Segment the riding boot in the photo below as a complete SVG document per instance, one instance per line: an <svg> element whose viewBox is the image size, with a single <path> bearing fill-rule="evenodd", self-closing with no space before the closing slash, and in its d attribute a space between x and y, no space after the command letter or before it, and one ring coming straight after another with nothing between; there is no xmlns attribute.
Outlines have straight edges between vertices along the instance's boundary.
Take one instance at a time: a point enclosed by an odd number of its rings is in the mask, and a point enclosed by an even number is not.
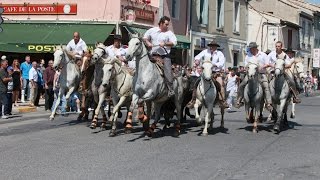
<svg viewBox="0 0 320 180"><path fill-rule="evenodd" d="M296 88L290 87L290 89L293 95L293 103L299 104L300 102L301 104L301 100L298 96L298 92Z"/></svg>
<svg viewBox="0 0 320 180"><path fill-rule="evenodd" d="M187 102L189 103L185 106L188 107L190 109L194 108L194 105L196 101L196 94L197 88L194 88L192 94L192 98L190 102Z"/></svg>

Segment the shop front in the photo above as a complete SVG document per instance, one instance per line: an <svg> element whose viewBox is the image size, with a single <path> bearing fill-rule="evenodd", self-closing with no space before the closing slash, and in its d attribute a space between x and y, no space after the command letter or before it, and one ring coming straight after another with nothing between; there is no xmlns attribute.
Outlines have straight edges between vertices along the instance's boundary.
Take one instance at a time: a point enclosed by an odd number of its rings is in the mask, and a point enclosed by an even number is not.
<svg viewBox="0 0 320 180"><path fill-rule="evenodd" d="M39 22L26 23L22 21L18 22L20 23L14 22L11 23L7 22L2 25L3 31L0 35L0 52L7 55L8 57L12 56L15 58L20 56L16 54L29 54L35 57L47 60L49 60L44 58L51 55L54 52L57 45L66 45L73 37L73 32L78 31L80 34L82 39L86 42L89 50L93 50L94 46L96 42L105 42L109 35L113 32L115 28L115 24L91 24L69 23L61 23Z"/></svg>

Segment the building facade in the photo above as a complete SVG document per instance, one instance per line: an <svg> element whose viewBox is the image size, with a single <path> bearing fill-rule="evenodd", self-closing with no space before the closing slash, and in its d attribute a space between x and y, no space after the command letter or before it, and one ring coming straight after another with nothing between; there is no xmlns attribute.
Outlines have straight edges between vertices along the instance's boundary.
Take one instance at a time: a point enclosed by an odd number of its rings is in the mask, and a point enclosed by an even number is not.
<svg viewBox="0 0 320 180"><path fill-rule="evenodd" d="M244 54L246 45L247 31L247 8L245 0L235 0L231 1L227 0L192 0L190 7L190 27L191 41L190 64L194 63L193 62L193 57L206 48L208 43L214 39L221 45L220 49L224 54L226 58L226 68L241 65L243 64Z"/></svg>

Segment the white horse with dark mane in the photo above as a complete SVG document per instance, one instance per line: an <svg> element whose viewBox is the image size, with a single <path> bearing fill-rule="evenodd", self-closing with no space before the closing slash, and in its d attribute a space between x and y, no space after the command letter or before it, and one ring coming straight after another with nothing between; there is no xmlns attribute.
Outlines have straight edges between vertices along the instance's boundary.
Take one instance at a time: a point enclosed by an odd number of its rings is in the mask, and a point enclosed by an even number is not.
<svg viewBox="0 0 320 180"><path fill-rule="evenodd" d="M71 53L67 52L65 48L61 46L57 46L55 51L54 54L54 61L53 68L57 69L61 69L59 80L60 87L58 97L55 105L49 119L54 121L54 115L55 117L56 110L60 103L59 103L63 96L66 92L68 90L67 94L66 95L67 102L70 96L74 91L78 89L80 81L80 71L78 66L75 61L72 57Z"/></svg>
<svg viewBox="0 0 320 180"><path fill-rule="evenodd" d="M96 105L94 113L94 117L89 128L94 129L97 127L99 112L99 110L102 114L102 118L103 116L102 122L100 128L104 129L106 128L107 120L106 114L102 105L105 99L107 93L108 87L109 86L106 86L102 83L104 74L105 73L103 69L104 65L112 60L111 59L105 50L105 45L101 43L97 44L93 54L92 57L92 63L95 64L94 74L94 78L92 83L91 86L92 91Z"/></svg>
<svg viewBox="0 0 320 180"><path fill-rule="evenodd" d="M153 124L148 129L145 133L150 137L153 133L160 118L160 112L162 104L168 99L168 88L166 85L165 80L161 73L156 64L150 61L148 51L142 39L135 35L134 34L129 42L129 46L127 50L126 59L130 60L134 57L136 57L136 70L133 82L133 92L132 103L128 114L127 123L131 123L133 110L139 102L146 102L147 109L146 113L145 126L148 126L151 114L151 106L152 102L154 103L155 119ZM173 136L178 137L180 133L181 107L182 95L179 96L178 91L178 83L175 79L174 84L174 88L175 96L174 96L178 119L175 125L175 131ZM130 131L133 126L126 126L126 129Z"/></svg>
<svg viewBox="0 0 320 180"><path fill-rule="evenodd" d="M285 77L284 70L285 72L285 60L283 59L279 59L279 57L276 61L275 66L275 74L273 78L270 83L270 91L272 99L273 108L277 114L277 118L274 125L274 129L275 133L280 133L281 129L282 126L284 121L287 121L287 108L292 96L289 87L289 85L286 80Z"/></svg>
<svg viewBox="0 0 320 180"><path fill-rule="evenodd" d="M111 95L113 102L114 105L112 113L110 117L110 121L112 121L112 128L109 134L109 136L116 136L117 132L116 131L116 126L117 122L118 114L119 111L122 106L126 106L128 111L131 103L133 91L132 92L133 80L133 76L129 74L129 72L121 65L121 61L116 58L104 64L103 71L104 72L102 82L103 87L107 85L111 86Z"/></svg>
<svg viewBox="0 0 320 180"><path fill-rule="evenodd" d="M248 81L247 85L245 86L244 93L244 98L247 122L252 122L253 119L253 133L257 133L258 131L258 121L261 114L262 114L264 102L263 94L263 90L261 84L259 80L259 66L258 62L256 63L250 63L249 62L247 71Z"/></svg>
<svg viewBox="0 0 320 180"><path fill-rule="evenodd" d="M206 60L202 63L203 73L202 71L201 79L197 87L196 97L196 101L194 106L196 117L197 123L200 124L201 122L201 117L198 111L199 107L204 106L205 108L205 126L202 133L203 137L208 135L208 124L210 120L211 122L211 126L210 124L211 128L214 120L214 114L213 110L215 101L216 100L217 92L216 88L212 79L212 69L213 65L210 59L207 60ZM221 123L221 127L225 126L224 125L224 121L222 117Z"/></svg>

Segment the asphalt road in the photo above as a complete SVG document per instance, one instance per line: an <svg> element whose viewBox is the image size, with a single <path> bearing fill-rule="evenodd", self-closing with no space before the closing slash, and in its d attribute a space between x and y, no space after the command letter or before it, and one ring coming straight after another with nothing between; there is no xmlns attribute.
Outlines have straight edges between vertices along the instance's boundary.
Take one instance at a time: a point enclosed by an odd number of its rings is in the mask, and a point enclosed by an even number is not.
<svg viewBox="0 0 320 180"><path fill-rule="evenodd" d="M117 179L182 179L186 180L209 179L313 179L320 179L320 120L319 115L320 97L303 98L303 102L297 106L296 118L289 121L293 128L286 130L277 135L272 132L272 126L268 124L261 124L259 134L252 134L251 125L246 123L243 108L234 112L225 114L225 129L218 129L220 116L216 116L217 121L207 137L199 136L203 127L195 127L195 120L189 120L184 126L183 132L179 138L171 137L172 131L165 133L160 133L160 125L156 138L150 139L143 136L140 126L136 126L136 131L128 135L124 134L120 127L118 137L108 137L109 130L103 131L99 129L93 130L88 128L89 123L76 121L76 115L70 115L66 117L58 117L52 122L48 121L49 113L32 113L6 120L0 119L0 179L42 179L106 179L110 180Z"/></svg>

